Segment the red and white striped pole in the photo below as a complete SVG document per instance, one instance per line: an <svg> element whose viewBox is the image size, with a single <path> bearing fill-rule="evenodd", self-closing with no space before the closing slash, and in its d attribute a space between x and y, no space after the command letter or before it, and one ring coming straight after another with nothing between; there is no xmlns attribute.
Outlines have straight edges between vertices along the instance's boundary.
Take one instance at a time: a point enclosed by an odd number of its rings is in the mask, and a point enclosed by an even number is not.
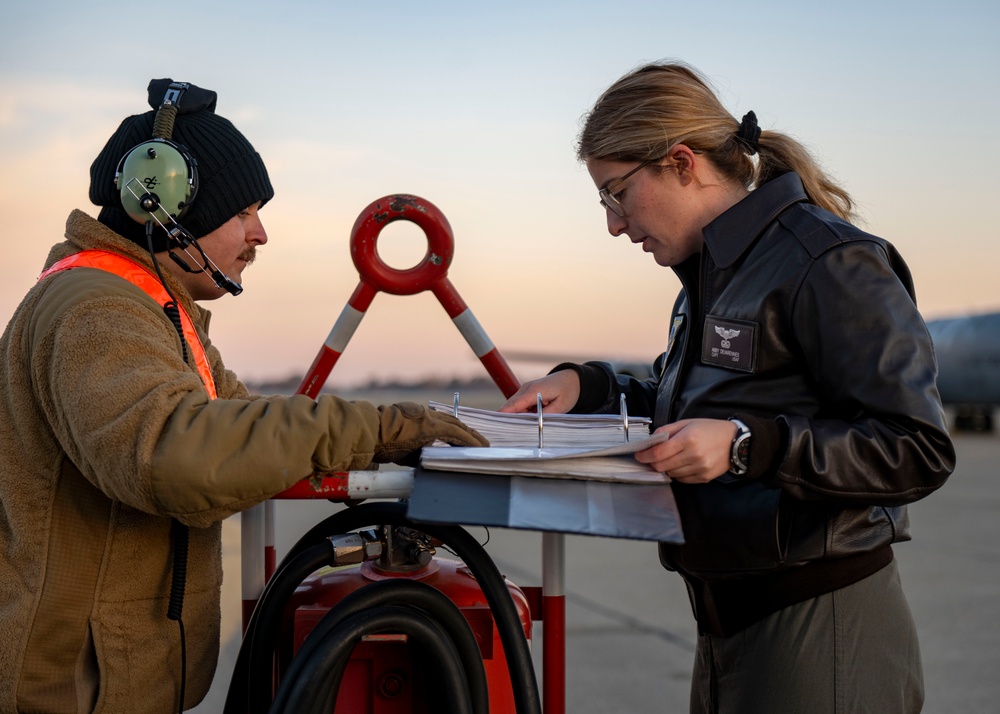
<svg viewBox="0 0 1000 714"><path fill-rule="evenodd" d="M298 393L316 397L376 295L379 291L397 295L409 295L431 290L504 395L511 396L520 385L508 365L447 277L447 272L454 254L454 240L451 228L446 218L433 204L417 197L405 195L393 195L374 201L360 215L353 227L350 246L352 257L360 276L360 282L344 308L298 389ZM404 270L394 269L383 262L377 251L377 237L387 224L397 220L408 220L417 224L424 232L428 241L428 248L422 260L414 267Z"/></svg>
<svg viewBox="0 0 1000 714"><path fill-rule="evenodd" d="M352 229L350 248L360 280L296 392L315 398L355 332L376 294L380 291L396 295L409 295L431 290L506 398L518 391L519 381L446 275L454 254L454 237L447 219L436 206L418 196L390 195L372 202L359 216ZM544 704L546 714L563 714L565 710L565 638L564 535L546 532L543 536L543 574L542 597ZM329 474L302 481L274 498L283 499L323 498L342 501L354 498L392 498L409 496L413 476L411 472L353 472ZM242 513L243 604L244 630L265 584L275 569L273 500ZM427 253L417 265L404 271L389 267L377 253L377 237L384 227L395 220L410 220L423 229L428 241Z"/></svg>

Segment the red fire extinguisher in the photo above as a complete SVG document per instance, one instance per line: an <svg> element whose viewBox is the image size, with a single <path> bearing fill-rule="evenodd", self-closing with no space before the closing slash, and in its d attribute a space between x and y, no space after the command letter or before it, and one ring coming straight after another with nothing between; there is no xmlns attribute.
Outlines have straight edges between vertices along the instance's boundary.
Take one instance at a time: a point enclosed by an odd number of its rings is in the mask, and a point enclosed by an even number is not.
<svg viewBox="0 0 1000 714"><path fill-rule="evenodd" d="M238 658L225 708L227 714L254 712L421 714L439 711L524 714L542 711L530 655L531 619L526 598L517 586L503 578L490 558L470 534L460 527L409 523L402 503L366 503L331 516L308 532L288 554L267 587L251 619ZM434 557L438 543L454 551L465 563ZM381 524L376 530L345 532L374 522Z"/></svg>
<svg viewBox="0 0 1000 714"><path fill-rule="evenodd" d="M386 528L381 538L383 545L380 556L356 566L318 572L306 579L293 595L286 610L285 642L279 643L279 671L287 671L288 657L299 653L306 639L325 615L348 596L374 583L407 580L429 585L444 595L462 614L470 626L484 667L490 712L515 712L514 697L506 660L496 623L482 590L468 566L456 560L435 557L436 545L423 534L408 528ZM355 647L346 666L333 711L337 714L368 712L375 714L431 714L432 692L427 691L427 682L432 681L423 658L414 655L415 646L405 634L369 634ZM517 609L521 627L527 640L531 640L531 618L526 597L517 585L505 578L509 594Z"/></svg>

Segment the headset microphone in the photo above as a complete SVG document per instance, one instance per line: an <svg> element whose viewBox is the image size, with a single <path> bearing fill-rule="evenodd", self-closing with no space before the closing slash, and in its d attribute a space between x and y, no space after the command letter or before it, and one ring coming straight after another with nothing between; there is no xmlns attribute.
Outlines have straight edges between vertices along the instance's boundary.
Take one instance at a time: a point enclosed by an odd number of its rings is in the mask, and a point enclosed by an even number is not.
<svg viewBox="0 0 1000 714"><path fill-rule="evenodd" d="M199 267L193 268L172 250L168 250L168 256L187 273L203 272L211 277L216 286L236 296L242 293L243 287L238 283L222 273L218 267L203 250L195 238L170 214L165 212L157 196L148 192L140 196L132 186L133 182L139 183L137 179L133 178L124 184L123 194L127 192L152 220L146 220L147 226L155 222L167 233L169 239L177 243L180 247ZM201 258L201 265L196 257L187 249L192 245L198 252ZM157 216L157 212L164 214L167 224Z"/></svg>
<svg viewBox="0 0 1000 714"><path fill-rule="evenodd" d="M186 272L190 273L203 272L211 277L217 287L226 291L235 297L243 292L243 286L225 275L203 250L195 239L175 221L175 226L185 238L176 238L174 232L168 229L168 234L181 242L182 250L195 262L198 267L193 268L182 258L171 250L168 253L169 257ZM193 246L199 253L203 263L198 265L198 260L188 249L189 245Z"/></svg>
<svg viewBox="0 0 1000 714"><path fill-rule="evenodd" d="M198 189L197 162L184 147L171 141L174 123L181 98L191 85L187 83L172 82L167 89L162 103L155 115L152 139L134 147L121 160L115 175L115 184L120 193L122 206L131 218L147 227L154 222L167 232L169 248L176 244L198 265L194 269L170 249L168 255L188 273L203 272L210 276L217 286L235 296L243 291L242 286L225 275L204 252L192 234L184 228L179 222L195 199ZM187 249L193 245L200 255L201 261Z"/></svg>
<svg viewBox="0 0 1000 714"><path fill-rule="evenodd" d="M193 268L182 258L172 251L168 252L168 256L187 273L204 272L210 276L218 287L225 290L235 296L243 292L242 285L223 274L203 251L195 240L191 239L190 244L198 250L205 264L197 269ZM184 251L192 259L197 260L184 246Z"/></svg>
<svg viewBox="0 0 1000 714"><path fill-rule="evenodd" d="M242 285L234 281L230 278L222 273L217 267L212 266L211 268L198 270L191 268L184 260L174 253L170 251L169 257L184 270L189 273L200 272L205 272L210 275L217 286L235 296L240 294L243 290Z"/></svg>
<svg viewBox="0 0 1000 714"><path fill-rule="evenodd" d="M242 285L233 280L216 269L210 273L216 285L230 293L231 295L236 296L242 293L243 289Z"/></svg>

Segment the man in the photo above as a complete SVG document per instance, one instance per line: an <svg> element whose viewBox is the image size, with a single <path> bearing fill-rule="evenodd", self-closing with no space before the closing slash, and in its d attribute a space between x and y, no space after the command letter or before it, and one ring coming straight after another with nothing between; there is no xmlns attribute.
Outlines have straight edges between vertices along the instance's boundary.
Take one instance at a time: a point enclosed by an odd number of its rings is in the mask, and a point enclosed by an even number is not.
<svg viewBox="0 0 1000 714"><path fill-rule="evenodd" d="M372 463L403 459L434 439L475 446L486 441L457 420L410 403L380 407L331 397L251 397L208 340L209 313L194 302L241 292L241 275L267 237L258 212L274 195L262 158L229 121L215 114L216 93L166 79L149 83L150 112L126 118L92 165L90 197L101 209L98 221L77 210L68 218L66 240L52 247L41 277L19 306L0 341L0 698L0 711L91 712L166 712L190 708L202 700L213 678L219 647L221 564L220 524L224 518L267 499L313 473L364 468ZM171 576L174 563L189 565L186 587Z"/></svg>

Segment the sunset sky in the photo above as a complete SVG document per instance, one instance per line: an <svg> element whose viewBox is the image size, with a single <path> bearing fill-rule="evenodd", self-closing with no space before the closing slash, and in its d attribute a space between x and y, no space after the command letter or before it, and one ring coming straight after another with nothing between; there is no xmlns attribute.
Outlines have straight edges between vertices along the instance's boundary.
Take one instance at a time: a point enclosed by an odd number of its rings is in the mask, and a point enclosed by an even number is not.
<svg viewBox="0 0 1000 714"><path fill-rule="evenodd" d="M376 198L395 193L417 194L440 207L452 225L456 247L449 279L502 352L549 352L559 356L652 359L664 348L677 279L624 237L609 237L593 183L573 154L582 116L611 81L646 61L681 58L707 74L736 118L754 109L763 128L784 131L803 141L859 202L867 229L894 242L910 265L925 318L1000 309L1000 232L994 208L1000 201L1000 7L994 0L858 2L504 2L213 2L177 0L168 4L37 0L0 6L0 233L6 250L0 265L0 313L5 324L36 277L73 207L98 214L88 199L89 165L124 116L145 111L146 84L153 77L170 77L218 91L218 113L234 121L267 163L277 197L260 213L271 240L244 276L245 293L213 302L212 336L230 367L247 380L284 377L306 371L359 280L349 252L350 230L359 213ZM329 381L335 387L375 378L476 375L484 371L433 295L378 295ZM391 266L409 268L425 254L424 236L414 226L395 222L380 235L379 252ZM529 379L549 366L511 361L518 378Z"/></svg>

